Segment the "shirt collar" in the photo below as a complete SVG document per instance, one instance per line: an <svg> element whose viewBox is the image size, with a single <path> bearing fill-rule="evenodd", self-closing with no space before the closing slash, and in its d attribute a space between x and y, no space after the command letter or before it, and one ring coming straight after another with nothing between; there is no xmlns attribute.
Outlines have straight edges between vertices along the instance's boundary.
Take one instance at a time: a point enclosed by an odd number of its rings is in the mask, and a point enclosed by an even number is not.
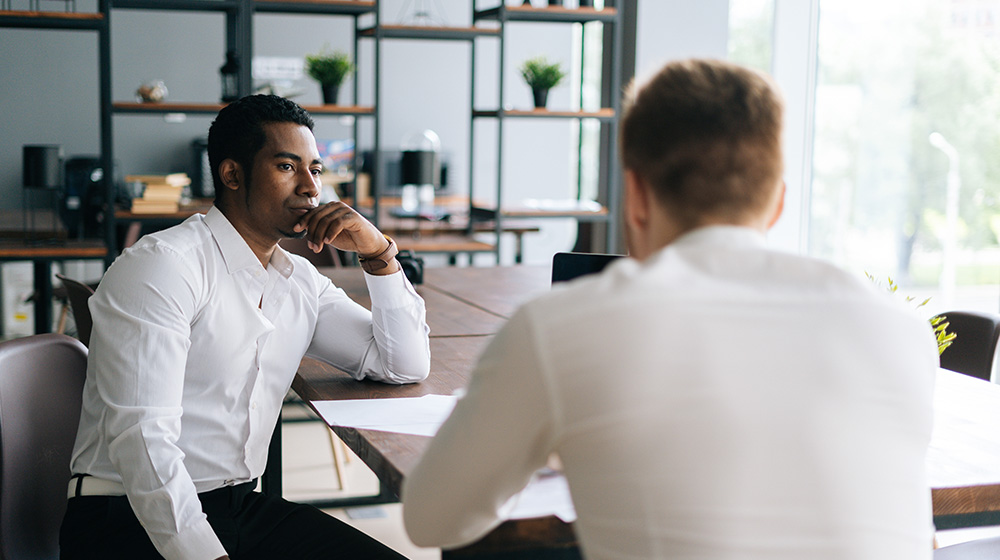
<svg viewBox="0 0 1000 560"><path fill-rule="evenodd" d="M697 228L680 236L672 243L667 246L675 248L710 246L724 246L734 248L766 248L766 238L763 233L755 229L743 226L727 225L715 225Z"/></svg>
<svg viewBox="0 0 1000 560"><path fill-rule="evenodd" d="M216 206L212 206L204 217L204 222L211 232L216 241L230 274L247 269L261 266L257 256L228 219ZM269 263L278 273L287 278L292 274L293 264L287 253L280 246L273 252Z"/></svg>

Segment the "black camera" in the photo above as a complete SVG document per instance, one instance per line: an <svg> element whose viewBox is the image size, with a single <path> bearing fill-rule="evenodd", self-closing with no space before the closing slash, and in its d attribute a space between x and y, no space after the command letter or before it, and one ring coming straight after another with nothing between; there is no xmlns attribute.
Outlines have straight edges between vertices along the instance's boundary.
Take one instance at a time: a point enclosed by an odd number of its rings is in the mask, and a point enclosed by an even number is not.
<svg viewBox="0 0 1000 560"><path fill-rule="evenodd" d="M412 285L418 285L423 283L424 260L420 257L416 257L411 250L402 250L397 254L396 258L405 275Z"/></svg>

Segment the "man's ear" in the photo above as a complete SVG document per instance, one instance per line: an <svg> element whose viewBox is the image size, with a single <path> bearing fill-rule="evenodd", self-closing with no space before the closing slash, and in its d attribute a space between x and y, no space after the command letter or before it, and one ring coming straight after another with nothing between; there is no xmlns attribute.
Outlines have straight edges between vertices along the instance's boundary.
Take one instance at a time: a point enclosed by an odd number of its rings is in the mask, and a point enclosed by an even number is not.
<svg viewBox="0 0 1000 560"><path fill-rule="evenodd" d="M231 190L236 190L241 186L243 177L242 171L240 166L235 160L227 158L220 163L219 168L219 175L224 186Z"/></svg>
<svg viewBox="0 0 1000 560"><path fill-rule="evenodd" d="M770 218L767 224L767 229L771 229L780 218L783 212L786 193L786 184L783 180L782 182L774 210L773 214Z"/></svg>
<svg viewBox="0 0 1000 560"><path fill-rule="evenodd" d="M649 227L651 207L650 192L643 180L635 170L626 169L624 175L624 210L626 241L629 253L636 257L645 253L644 241Z"/></svg>

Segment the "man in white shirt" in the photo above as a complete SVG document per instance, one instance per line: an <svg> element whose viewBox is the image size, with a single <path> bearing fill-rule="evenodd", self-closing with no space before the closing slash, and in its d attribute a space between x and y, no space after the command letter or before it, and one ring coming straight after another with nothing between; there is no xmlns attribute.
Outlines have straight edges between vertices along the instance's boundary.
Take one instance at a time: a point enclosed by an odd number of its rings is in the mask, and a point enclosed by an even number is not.
<svg viewBox="0 0 1000 560"><path fill-rule="evenodd" d="M932 387L937 365L936 344L928 323L866 282L860 270L850 275L820 261L765 249L765 234L782 210L781 102L773 85L764 75L723 62L690 60L669 64L628 99L621 126L621 149L625 170L625 220L630 258L617 260L602 274L584 278L527 304L512 317L481 357L466 393L405 481L402 494L406 529L417 545L453 547L476 540L497 525L516 500L510 500L555 453L562 462L578 517L575 529L586 559L930 560L933 524L924 462L931 431Z"/></svg>
<svg viewBox="0 0 1000 560"><path fill-rule="evenodd" d="M338 201L318 207L321 165L310 116L295 103L276 96L249 96L222 109L210 128L208 150L217 196L208 214L193 216L180 225L142 238L111 266L90 302L94 323L81 420L71 466L74 477L60 539L62 558L166 558L170 559L263 558L402 558L390 549L316 509L252 491L265 466L267 449L282 402L304 354L325 360L357 378L404 384L423 380L429 371L429 347L424 305L395 262L395 244L353 209ZM282 237L305 237L314 251L327 244L360 254L372 302L371 312L354 302L303 258L286 252L276 245Z"/></svg>

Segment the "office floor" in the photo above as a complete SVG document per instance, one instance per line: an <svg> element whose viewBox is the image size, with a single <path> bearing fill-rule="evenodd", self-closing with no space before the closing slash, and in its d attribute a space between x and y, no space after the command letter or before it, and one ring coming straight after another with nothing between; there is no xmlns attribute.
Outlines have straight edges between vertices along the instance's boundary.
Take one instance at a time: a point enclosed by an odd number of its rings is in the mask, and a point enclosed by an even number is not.
<svg viewBox="0 0 1000 560"><path fill-rule="evenodd" d="M283 481L284 497L294 501L303 501L378 494L378 480L366 466L343 445L339 448L347 454L348 459L344 467L345 489L339 489L327 426L317 421L303 422L285 422L282 427L283 465ZM440 560L440 550L420 548L410 542L403 527L399 503L355 508L328 509L324 511L350 524L412 560ZM301 417L302 413L297 405L285 405L285 417Z"/></svg>

